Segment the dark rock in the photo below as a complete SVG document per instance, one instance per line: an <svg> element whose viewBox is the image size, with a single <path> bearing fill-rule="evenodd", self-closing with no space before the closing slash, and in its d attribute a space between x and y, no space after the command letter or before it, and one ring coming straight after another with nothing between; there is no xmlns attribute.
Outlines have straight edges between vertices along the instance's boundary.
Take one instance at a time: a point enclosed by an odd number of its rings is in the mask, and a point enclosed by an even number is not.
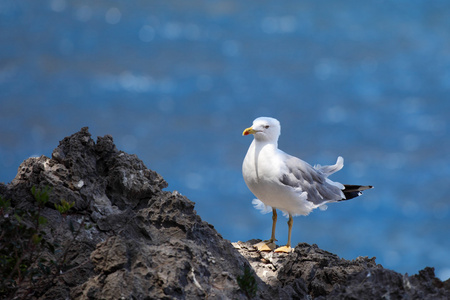
<svg viewBox="0 0 450 300"><path fill-rule="evenodd" d="M159 174L150 170L135 156L117 150L111 136L99 137L96 144L92 139L86 127L81 131L63 139L53 152L52 157L29 158L21 164L17 175L10 184L1 186L2 196L11 200L13 207L34 207L35 201L30 191L32 186L41 187L48 186L52 188L50 199L42 213L49 221L48 238L61 244L61 253L65 248L66 259L70 264L53 286L39 293L46 299L69 292L72 299L116 299L121 297L138 299L207 297L245 299L244 295L239 289L235 278L240 275L245 261L228 241L224 240L212 226L201 220L194 210L194 203L178 193L162 191L168 185ZM61 199L74 202L74 206L68 215L64 217L54 209L54 203L60 203Z"/></svg>
<svg viewBox="0 0 450 300"><path fill-rule="evenodd" d="M251 247L256 241L232 243L223 239L211 225L201 220L194 210L194 203L177 192L162 191L168 185L161 176L148 168L135 156L117 150L111 136L99 137L95 143L87 129L82 127L81 131L63 139L53 152L51 157L29 158L22 163L14 180L8 185L0 184L0 194L3 198L10 199L13 207L27 209L36 205L30 190L32 186L39 187L50 186L52 190L49 201L41 212L49 221L46 229L47 239L61 246L55 254L47 253L48 257L57 261L67 261L64 267L49 284L31 292L22 286L15 295L46 299L246 299L251 293L245 290L245 283L237 282L249 262L253 270L258 289L255 299L372 299L377 298L404 299L447 299L450 295L448 282L443 283L434 276L434 270L428 267L415 276L402 275L376 264L374 258L359 257L351 261L342 259L313 245L299 244L292 254L258 253ZM54 204L60 203L62 198L75 204L65 217L55 210Z"/></svg>
<svg viewBox="0 0 450 300"><path fill-rule="evenodd" d="M435 275L433 268L426 268L413 276L404 275L384 268L380 265L375 263L375 258L359 257L351 261L340 258L336 255L320 249L315 245L309 245L305 243L298 244L292 254L260 253L252 249L252 245L260 240L253 240L245 243L241 242L233 244L238 250L250 263L260 278L268 285L268 289L280 299L406 299L449 299L450 291Z"/></svg>

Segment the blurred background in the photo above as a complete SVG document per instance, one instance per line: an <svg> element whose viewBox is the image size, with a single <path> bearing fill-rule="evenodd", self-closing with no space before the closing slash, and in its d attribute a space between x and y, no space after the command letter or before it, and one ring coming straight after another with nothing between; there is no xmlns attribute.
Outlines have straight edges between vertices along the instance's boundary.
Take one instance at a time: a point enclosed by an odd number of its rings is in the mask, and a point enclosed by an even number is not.
<svg viewBox="0 0 450 300"><path fill-rule="evenodd" d="M0 5L0 181L7 183L13 179L21 162L31 156L50 155L60 140L88 125L93 138L111 133L118 149L137 155L149 168L158 172L169 182L169 190L177 190L196 203L196 209L202 219L214 225L224 238L234 241L270 237L271 215L262 215L251 206L253 196L242 179L241 164L253 137L240 136L257 116L272 116L282 121L280 148L313 164L334 164L339 154L345 158L345 168L332 176L333 180L348 184L368 184L376 186L358 199L329 206L327 211L318 211L294 219L293 244L308 242L350 260L359 256L375 256L382 266L410 275L427 266L435 266L437 275L444 280L450 277L450 150L450 34L450 2L433 0L361 1L357 0L223 1L216 0L166 1L62 0L1 0ZM277 236L280 245L287 241L287 219L279 218Z"/></svg>

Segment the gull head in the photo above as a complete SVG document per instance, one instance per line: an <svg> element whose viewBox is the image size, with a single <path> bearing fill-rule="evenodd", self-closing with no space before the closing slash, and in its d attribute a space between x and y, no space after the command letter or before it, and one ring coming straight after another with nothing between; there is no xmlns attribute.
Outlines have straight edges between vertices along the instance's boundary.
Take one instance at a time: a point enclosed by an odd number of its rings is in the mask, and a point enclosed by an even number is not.
<svg viewBox="0 0 450 300"><path fill-rule="evenodd" d="M279 121L273 118L267 117L259 117L253 121L253 125L250 127L244 130L243 135L253 134L255 139L258 141L276 142L280 134L281 129Z"/></svg>

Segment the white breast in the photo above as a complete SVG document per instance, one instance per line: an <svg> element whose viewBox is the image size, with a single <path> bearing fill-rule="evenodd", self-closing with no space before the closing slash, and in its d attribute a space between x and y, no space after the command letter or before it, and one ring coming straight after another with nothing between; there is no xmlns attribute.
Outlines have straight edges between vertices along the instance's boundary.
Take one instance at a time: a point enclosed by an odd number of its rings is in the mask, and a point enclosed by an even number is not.
<svg viewBox="0 0 450 300"><path fill-rule="evenodd" d="M270 206L295 215L306 215L314 208L311 202L306 200L307 196L300 188L292 188L281 184L279 180L284 165L282 159L282 152L270 145L264 145L258 149L254 141L249 148L242 167L244 180L249 188L256 197L266 205Z"/></svg>

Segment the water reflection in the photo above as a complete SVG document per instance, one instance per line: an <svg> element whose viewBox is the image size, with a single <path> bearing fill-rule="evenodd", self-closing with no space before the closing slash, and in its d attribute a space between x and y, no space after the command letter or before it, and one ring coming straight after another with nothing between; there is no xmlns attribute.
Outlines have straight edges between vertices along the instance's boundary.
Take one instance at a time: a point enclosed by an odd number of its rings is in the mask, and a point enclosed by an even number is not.
<svg viewBox="0 0 450 300"><path fill-rule="evenodd" d="M112 7L108 9L105 14L105 21L109 24L114 25L119 23L121 19L122 15L120 10L116 7Z"/></svg>

